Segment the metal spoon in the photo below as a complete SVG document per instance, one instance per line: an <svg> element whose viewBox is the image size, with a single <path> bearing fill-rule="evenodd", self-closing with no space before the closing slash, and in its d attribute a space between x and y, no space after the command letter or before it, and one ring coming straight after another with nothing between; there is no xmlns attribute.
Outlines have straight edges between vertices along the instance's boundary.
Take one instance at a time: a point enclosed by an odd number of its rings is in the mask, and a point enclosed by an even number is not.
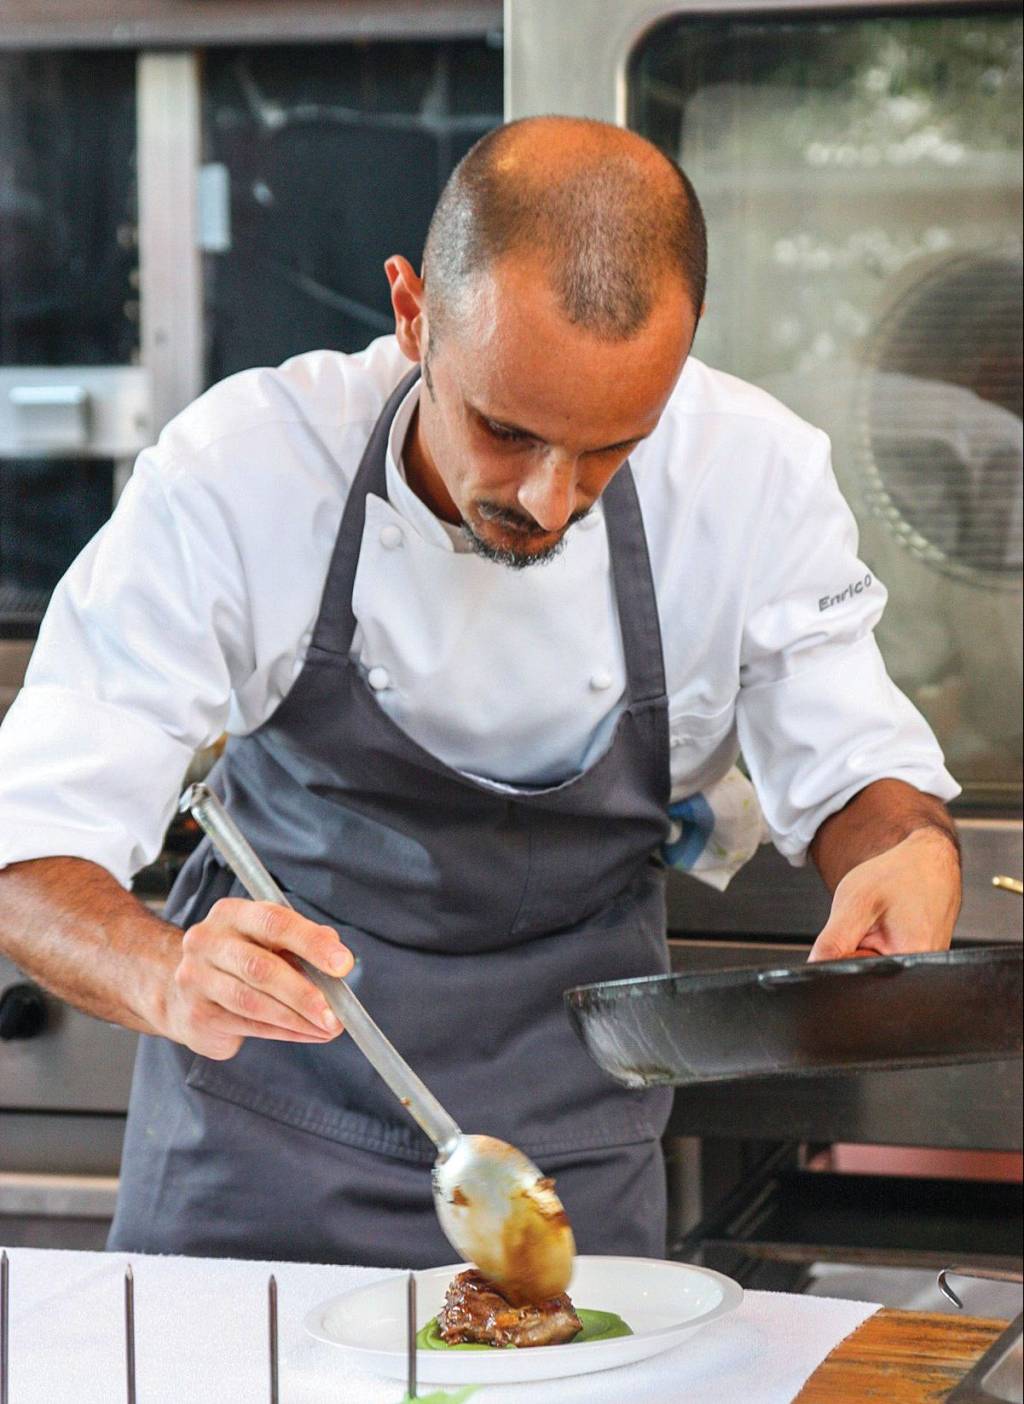
<svg viewBox="0 0 1024 1404"><path fill-rule="evenodd" d="M475 1263L483 1273L519 1302L540 1302L565 1291L570 1278L575 1245L568 1219L550 1181L519 1149L490 1136L465 1134L388 1040L343 979L329 976L302 960L302 972L317 986L353 1041L439 1150L432 1172L433 1201L443 1232L460 1256ZM256 900L291 906L210 788L196 783L185 791L179 808L191 811L246 891Z"/></svg>

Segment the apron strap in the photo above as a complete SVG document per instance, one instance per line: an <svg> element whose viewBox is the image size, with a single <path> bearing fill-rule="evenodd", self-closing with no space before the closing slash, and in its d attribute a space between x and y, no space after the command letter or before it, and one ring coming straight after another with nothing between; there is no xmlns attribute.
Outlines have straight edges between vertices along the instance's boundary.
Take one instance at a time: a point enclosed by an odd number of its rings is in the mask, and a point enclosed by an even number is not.
<svg viewBox="0 0 1024 1404"><path fill-rule="evenodd" d="M631 464L627 461L616 473L603 494L610 557L622 639L629 695L633 702L662 701L666 695L663 649L656 594L643 520Z"/></svg>
<svg viewBox="0 0 1024 1404"><path fill-rule="evenodd" d="M318 615L311 642L311 649L349 656L356 625L352 602L354 585L365 526L365 505L368 492L386 499L386 462L388 441L392 424L400 405L420 375L420 366L414 366L401 380L386 402L370 436L351 486L331 558Z"/></svg>

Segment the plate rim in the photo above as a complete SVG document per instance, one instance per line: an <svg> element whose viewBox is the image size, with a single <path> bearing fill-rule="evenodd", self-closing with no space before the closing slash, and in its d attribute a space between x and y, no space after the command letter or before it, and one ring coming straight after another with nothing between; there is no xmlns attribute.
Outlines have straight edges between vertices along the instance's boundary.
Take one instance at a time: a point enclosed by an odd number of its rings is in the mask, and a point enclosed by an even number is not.
<svg viewBox="0 0 1024 1404"><path fill-rule="evenodd" d="M715 1306L690 1321L682 1321L647 1332L630 1334L634 1341L656 1341L667 1335L701 1326L736 1309L742 1304L745 1294L743 1287L733 1279L718 1271L701 1265L662 1259L625 1255L577 1254L577 1261L653 1265L657 1268L682 1269L717 1282L722 1288L722 1298ZM374 1282L342 1292L311 1307L303 1317L303 1327L309 1335L327 1345L361 1356L405 1357L404 1347L389 1350L376 1347L353 1345L330 1338L323 1329L322 1319L328 1308L354 1293L373 1289L392 1279L385 1276ZM402 1279L411 1271L418 1273L460 1272L472 1267L471 1263L463 1262L422 1269L394 1269L395 1279ZM630 1337L616 1337L605 1341L583 1342L589 1354L619 1350ZM561 1346L530 1347L531 1358L544 1358L540 1352L561 1351ZM417 1347L417 1355L437 1359L439 1352Z"/></svg>

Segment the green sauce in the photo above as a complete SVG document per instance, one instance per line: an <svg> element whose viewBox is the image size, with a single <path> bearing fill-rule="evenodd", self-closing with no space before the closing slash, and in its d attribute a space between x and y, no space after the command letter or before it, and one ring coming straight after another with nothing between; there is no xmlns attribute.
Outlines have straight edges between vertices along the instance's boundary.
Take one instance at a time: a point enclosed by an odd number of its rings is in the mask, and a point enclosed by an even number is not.
<svg viewBox="0 0 1024 1404"><path fill-rule="evenodd" d="M611 1339L633 1334L630 1327L616 1314L578 1307L577 1313L584 1326L567 1344L577 1344ZM431 1350L457 1350L468 1351L491 1350L496 1348L485 1344L468 1343L449 1345L441 1337L435 1316L416 1334L417 1348ZM507 1346L503 1349L515 1349L515 1346ZM523 1347L530 1350L536 1347Z"/></svg>

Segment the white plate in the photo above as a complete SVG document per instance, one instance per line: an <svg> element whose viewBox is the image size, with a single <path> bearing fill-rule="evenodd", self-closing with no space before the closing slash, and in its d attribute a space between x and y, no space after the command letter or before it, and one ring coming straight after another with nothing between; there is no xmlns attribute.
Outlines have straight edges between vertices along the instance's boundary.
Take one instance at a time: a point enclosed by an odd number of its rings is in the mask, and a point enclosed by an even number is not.
<svg viewBox="0 0 1024 1404"><path fill-rule="evenodd" d="M431 1384L510 1383L589 1373L649 1358L680 1343L710 1321L736 1308L742 1300L743 1290L728 1277L705 1268L659 1260L624 1257L581 1256L576 1259L569 1292L576 1306L618 1313L632 1329L634 1335L580 1344L485 1351L417 1351L418 1380ZM406 1378L406 1273L356 1289L316 1306L306 1317L303 1325L315 1337L345 1352L354 1367L401 1381ZM419 1329L440 1311L450 1280L469 1264L455 1265L416 1272Z"/></svg>

